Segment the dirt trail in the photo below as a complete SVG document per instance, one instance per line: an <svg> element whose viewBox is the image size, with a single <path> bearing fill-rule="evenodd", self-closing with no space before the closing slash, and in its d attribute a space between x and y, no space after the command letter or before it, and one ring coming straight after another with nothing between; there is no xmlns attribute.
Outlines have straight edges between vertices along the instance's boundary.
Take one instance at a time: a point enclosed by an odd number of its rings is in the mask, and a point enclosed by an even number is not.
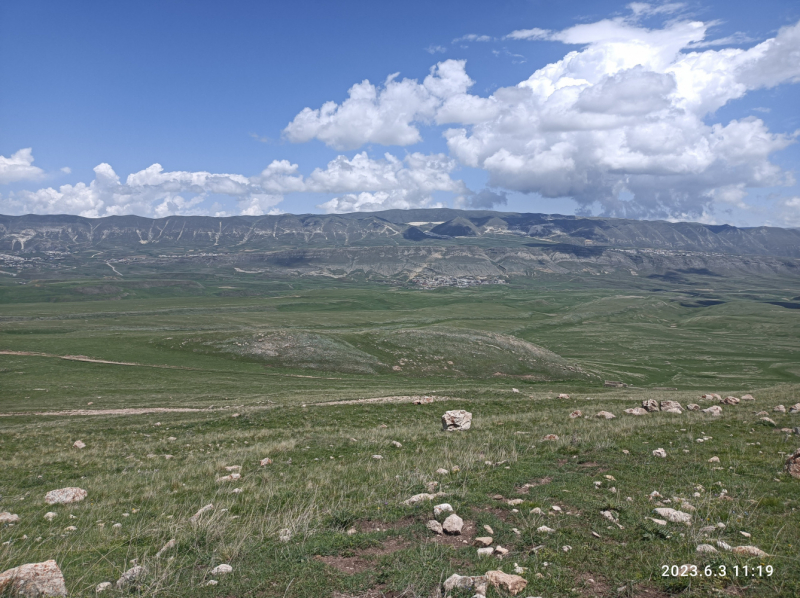
<svg viewBox="0 0 800 598"><path fill-rule="evenodd" d="M456 397L444 396L420 396L395 396L372 398L352 400L331 401L316 403L309 403L308 406L328 406L358 404L379 403L403 403L419 401L422 404L441 401L464 400Z"/></svg>
<svg viewBox="0 0 800 598"><path fill-rule="evenodd" d="M99 359L91 358L87 356L79 355L59 355L37 352L22 351L0 350L0 355L30 356L56 358L67 360L94 363L116 365L169 369L190 370L197 371L197 368L193 368L181 366L176 366L153 364L144 364L133 362L122 362Z"/></svg>

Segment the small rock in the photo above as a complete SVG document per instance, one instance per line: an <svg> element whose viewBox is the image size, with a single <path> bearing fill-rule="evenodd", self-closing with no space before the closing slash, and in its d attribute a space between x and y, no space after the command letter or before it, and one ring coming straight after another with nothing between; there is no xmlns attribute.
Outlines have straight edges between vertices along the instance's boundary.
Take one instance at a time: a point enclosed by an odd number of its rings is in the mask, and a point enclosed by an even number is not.
<svg viewBox="0 0 800 598"><path fill-rule="evenodd" d="M743 401L753 401L756 399L750 394L746 394L741 397L742 402Z"/></svg>
<svg viewBox="0 0 800 598"><path fill-rule="evenodd" d="M9 596L21 596L26 598L53 597L67 597L67 592L63 575L55 560L49 560L44 562L25 564L0 573L0 595Z"/></svg>
<svg viewBox="0 0 800 598"><path fill-rule="evenodd" d="M509 550L499 545L495 547L495 553L501 556L508 554Z"/></svg>
<svg viewBox="0 0 800 598"><path fill-rule="evenodd" d="M712 406L702 410L703 413L706 413L713 416L720 416L722 413L722 409L719 405L714 405Z"/></svg>
<svg viewBox="0 0 800 598"><path fill-rule="evenodd" d="M743 537L747 538L751 538L751 534L747 532L741 531L740 530L740 533Z"/></svg>
<svg viewBox="0 0 800 598"><path fill-rule="evenodd" d="M568 552L572 550L572 547L569 545L565 545L562 547L562 551L564 552Z"/></svg>
<svg viewBox="0 0 800 598"><path fill-rule="evenodd" d="M734 554L751 557L768 557L768 554L762 550L754 546L740 546L732 548L732 551Z"/></svg>
<svg viewBox="0 0 800 598"><path fill-rule="evenodd" d="M232 473L232 474L215 479L217 483L223 483L232 481L237 480L241 478L241 474L237 473Z"/></svg>
<svg viewBox="0 0 800 598"><path fill-rule="evenodd" d="M493 537L476 537L474 540L473 545L477 547L485 547L490 546L493 542Z"/></svg>
<svg viewBox="0 0 800 598"><path fill-rule="evenodd" d="M273 461L271 458L267 457L260 461L260 466L265 466L270 465L274 462Z"/></svg>
<svg viewBox="0 0 800 598"><path fill-rule="evenodd" d="M75 526L69 526L65 528L65 532L66 531L70 532L77 531L77 527Z"/></svg>
<svg viewBox="0 0 800 598"><path fill-rule="evenodd" d="M681 414L684 412L680 409L676 408L668 408L666 409L662 409L662 412L667 413L677 414Z"/></svg>
<svg viewBox="0 0 800 598"><path fill-rule="evenodd" d="M483 528L483 529L491 535L494 535L494 532L492 527L488 525L484 525Z"/></svg>
<svg viewBox="0 0 800 598"><path fill-rule="evenodd" d="M680 511L670 508L657 508L653 510L660 516L673 523L684 523L690 526L692 518L691 514Z"/></svg>
<svg viewBox="0 0 800 598"><path fill-rule="evenodd" d="M213 504L209 503L201 508L190 518L190 522L194 524L198 521L203 514L214 509Z"/></svg>
<svg viewBox="0 0 800 598"><path fill-rule="evenodd" d="M113 529L118 529L122 528L122 524L120 523L114 523L112 526Z"/></svg>
<svg viewBox="0 0 800 598"><path fill-rule="evenodd" d="M719 457L718 456L714 456L709 459L708 460L709 463L719 463L720 461Z"/></svg>
<svg viewBox="0 0 800 598"><path fill-rule="evenodd" d="M739 404L740 400L740 399L734 396L729 395L723 399L722 399L721 403L729 405L734 405Z"/></svg>
<svg viewBox="0 0 800 598"><path fill-rule="evenodd" d="M409 506L425 500L432 500L437 497L435 494L425 493L421 493L411 497L402 503Z"/></svg>
<svg viewBox="0 0 800 598"><path fill-rule="evenodd" d="M0 524L9 523L16 523L21 519L17 514L13 514L9 512L5 511L0 513Z"/></svg>
<svg viewBox="0 0 800 598"><path fill-rule="evenodd" d="M57 517L57 514L54 512L47 512L44 516L44 517L47 521L51 521Z"/></svg>
<svg viewBox="0 0 800 598"><path fill-rule="evenodd" d="M800 449L797 449L793 454L788 457L785 463L785 469L792 477L800 479Z"/></svg>
<svg viewBox="0 0 800 598"><path fill-rule="evenodd" d="M357 528L351 527L346 532L347 535L350 536L355 535L358 533L356 529Z"/></svg>
<svg viewBox="0 0 800 598"><path fill-rule="evenodd" d="M441 503L443 504L435 505L433 509L435 517L438 517L444 513L449 512L453 512L453 507L448 503Z"/></svg>
<svg viewBox="0 0 800 598"><path fill-rule="evenodd" d="M164 553L169 550L175 547L176 545L176 539L172 538L174 539L170 539L156 554L155 557L158 558Z"/></svg>
<svg viewBox="0 0 800 598"><path fill-rule="evenodd" d="M84 500L88 494L86 490L76 487L69 487L50 491L45 496L45 501L48 505L57 504L67 504Z"/></svg>
<svg viewBox="0 0 800 598"><path fill-rule="evenodd" d="M800 413L800 403L797 403L788 409L790 414Z"/></svg>
<svg viewBox="0 0 800 598"><path fill-rule="evenodd" d="M228 564L220 564L210 571L210 575L225 575L231 573L234 569Z"/></svg>
<svg viewBox="0 0 800 598"><path fill-rule="evenodd" d="M544 441L556 441L560 438L555 434L547 434L541 439Z"/></svg>
<svg viewBox="0 0 800 598"><path fill-rule="evenodd" d="M436 473L440 475L446 475L450 473L449 470L442 468L440 468L436 470Z"/></svg>
<svg viewBox="0 0 800 598"><path fill-rule="evenodd" d="M658 448L658 449L652 451L653 456L659 457L661 458L665 458L668 456L667 455L666 451L662 448Z"/></svg>
<svg viewBox="0 0 800 598"><path fill-rule="evenodd" d="M97 593L101 593L111 588L112 586L111 582L102 582L96 586L95 591Z"/></svg>
<svg viewBox="0 0 800 598"><path fill-rule="evenodd" d="M539 533L551 533L555 532L555 530L546 526L541 526L535 530Z"/></svg>
<svg viewBox="0 0 800 598"><path fill-rule="evenodd" d="M583 416L583 415L582 411L578 410L573 410L569 415L570 418L573 419L579 418Z"/></svg>
<svg viewBox="0 0 800 598"><path fill-rule="evenodd" d="M136 565L125 572L116 582L116 587L121 590L133 585L135 585L143 579L146 574L146 569L142 566Z"/></svg>
<svg viewBox="0 0 800 598"><path fill-rule="evenodd" d="M241 470L241 466L239 465L233 465L231 466L227 466L226 465L225 470L229 472L239 471Z"/></svg>
<svg viewBox="0 0 800 598"><path fill-rule="evenodd" d="M399 442L397 441L392 441L391 443L394 447L399 448L403 447L401 446L403 445Z"/></svg>
<svg viewBox="0 0 800 598"><path fill-rule="evenodd" d="M372 455L372 459L377 460L381 460L384 458L381 455L377 454L376 455Z"/></svg>
<svg viewBox="0 0 800 598"><path fill-rule="evenodd" d="M723 541L721 540L717 540L716 544L718 548L719 548L726 551L731 551L732 547Z"/></svg>
<svg viewBox="0 0 800 598"><path fill-rule="evenodd" d="M617 416L607 411L599 411L595 416L596 418L609 419L613 419Z"/></svg>
<svg viewBox="0 0 800 598"><path fill-rule="evenodd" d="M464 410L452 410L445 412L442 417L442 426L444 431L462 431L469 430L471 426L472 414Z"/></svg>
<svg viewBox="0 0 800 598"><path fill-rule="evenodd" d="M563 394L559 394L557 398L560 399L570 399L570 395L569 394L561 393Z"/></svg>
<svg viewBox="0 0 800 598"><path fill-rule="evenodd" d="M513 388L511 389L513 393L518 393L520 392L517 388Z"/></svg>
<svg viewBox="0 0 800 598"><path fill-rule="evenodd" d="M507 504L511 506L517 506L523 503L523 499L509 499L508 501L507 499Z"/></svg>
<svg viewBox="0 0 800 598"><path fill-rule="evenodd" d="M536 508L531 509L530 514L538 515L542 515L543 513L542 509L538 507L534 507Z"/></svg>
<svg viewBox="0 0 800 598"><path fill-rule="evenodd" d="M494 552L494 547L488 546L490 547L486 547L478 548L477 551L478 556L489 556L493 554Z"/></svg>
<svg viewBox="0 0 800 598"><path fill-rule="evenodd" d="M786 413L786 409L784 405L778 405L773 408L773 412Z"/></svg>
<svg viewBox="0 0 800 598"><path fill-rule="evenodd" d="M203 585L208 586L214 586L218 585L219 582L217 580L213 580L213 579L208 581Z"/></svg>
<svg viewBox="0 0 800 598"><path fill-rule="evenodd" d="M667 411L675 409L682 411L683 408L679 402L670 400L660 401L660 407L662 411Z"/></svg>
<svg viewBox="0 0 800 598"><path fill-rule="evenodd" d="M443 528L440 522L434 520L430 520L426 523L426 527L431 531L438 535L443 535Z"/></svg>
<svg viewBox="0 0 800 598"><path fill-rule="evenodd" d="M442 525L444 532L448 534L455 535L459 535L462 530L464 522L459 516L453 513L445 519Z"/></svg>
<svg viewBox="0 0 800 598"><path fill-rule="evenodd" d="M647 519L658 525L662 526L666 526L667 525L667 521L665 520L648 517L645 519Z"/></svg>
<svg viewBox="0 0 800 598"><path fill-rule="evenodd" d="M292 539L292 534L290 530L285 528L279 531L279 540L282 542L288 542Z"/></svg>
<svg viewBox="0 0 800 598"><path fill-rule="evenodd" d="M631 415L638 416L645 415L649 412L647 410L641 407L635 407L633 408L626 409L625 408L624 413Z"/></svg>
<svg viewBox="0 0 800 598"><path fill-rule="evenodd" d="M654 399L647 399L642 401L642 408L646 409L649 412L655 412L660 410L658 401Z"/></svg>
<svg viewBox="0 0 800 598"><path fill-rule="evenodd" d="M508 574L498 570L495 570L486 572L485 576L488 582L497 588L501 588L507 591L513 595L515 595L525 589L527 582L524 578L518 575Z"/></svg>
<svg viewBox="0 0 800 598"><path fill-rule="evenodd" d="M623 454L628 455L630 454L630 451L626 449L623 449L622 452Z"/></svg>
<svg viewBox="0 0 800 598"><path fill-rule="evenodd" d="M80 440L76 440L73 444L73 448L80 449L86 448L86 444Z"/></svg>
<svg viewBox="0 0 800 598"><path fill-rule="evenodd" d="M772 426L776 426L777 425L775 421L768 417L761 417L760 420Z"/></svg>
<svg viewBox="0 0 800 598"><path fill-rule="evenodd" d="M687 409L690 411L698 411L701 409L700 405L692 403L688 403L690 404L687 404Z"/></svg>
<svg viewBox="0 0 800 598"><path fill-rule="evenodd" d="M474 589L478 595L486 595L487 583L485 576L463 576L456 574L454 574L446 580L443 585L446 593L450 592L455 589L466 590Z"/></svg>

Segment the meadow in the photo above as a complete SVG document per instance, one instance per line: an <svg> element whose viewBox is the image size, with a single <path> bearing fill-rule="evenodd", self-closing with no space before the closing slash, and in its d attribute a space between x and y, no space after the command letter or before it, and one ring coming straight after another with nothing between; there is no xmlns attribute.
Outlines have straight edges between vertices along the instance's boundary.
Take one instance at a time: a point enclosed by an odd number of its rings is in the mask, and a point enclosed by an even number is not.
<svg viewBox="0 0 800 598"><path fill-rule="evenodd" d="M356 280L262 279L256 276L173 271L160 277L33 280L24 285L4 278L0 290L0 510L20 515L17 523L0 527L0 570L54 558L62 569L71 596L93 596L100 582L114 582L136 563L148 571L135 585L105 590L105 596L421 597L443 596L442 584L451 574L480 575L491 569L518 572L528 581L524 596L800 596L798 483L782 470L785 457L799 447L800 415L772 411L800 402L800 310L789 308L800 294L800 283L775 279L734 280L689 274L682 280L553 275L511 280L508 285L428 290ZM650 398L711 406L699 397L706 392L754 396L756 401L724 406L721 417L690 411L632 416L622 412ZM447 502L466 523L461 535L440 537L426 528L435 504ZM654 507L694 506L692 525L654 523ZM467 409L475 418L469 431L444 433L439 418L448 409ZM45 505L45 492L72 485L87 489L87 499L68 505ZM770 556L750 558L725 550L698 554L696 546L756 545ZM662 576L664 565L708 565L714 576ZM473 539L489 535L509 554L479 558ZM444 492L432 501L403 504L413 494ZM234 568L228 575L210 574L219 563ZM628 388L605 388L603 380L622 380ZM593 417L603 409L617 416L609 421ZM193 522L191 516L208 503L214 505ZM468 598L475 593L458 589L449 596ZM508 594L490 586L488 597ZM175 546L155 555L172 538ZM699 530L722 522L713 533ZM776 425L760 419L765 410ZM411 397L432 397L417 405Z"/></svg>

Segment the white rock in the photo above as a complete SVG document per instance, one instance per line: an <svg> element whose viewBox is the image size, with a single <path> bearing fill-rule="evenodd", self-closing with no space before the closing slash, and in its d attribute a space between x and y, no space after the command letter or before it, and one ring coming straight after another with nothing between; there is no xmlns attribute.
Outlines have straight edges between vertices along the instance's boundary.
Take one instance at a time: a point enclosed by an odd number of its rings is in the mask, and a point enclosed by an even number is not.
<svg viewBox="0 0 800 598"><path fill-rule="evenodd" d="M232 474L224 476L221 477L216 479L217 484L218 483L223 483L237 480L241 478L241 474L237 473L232 473Z"/></svg>
<svg viewBox="0 0 800 598"><path fill-rule="evenodd" d="M713 416L720 416L722 413L722 409L719 405L714 405L712 406L702 410L703 413L706 413Z"/></svg>
<svg viewBox="0 0 800 598"><path fill-rule="evenodd" d="M512 392L515 393L519 393L520 391L516 388L512 388Z"/></svg>
<svg viewBox="0 0 800 598"><path fill-rule="evenodd" d="M446 512L453 512L453 507L448 503L442 503L433 507L434 515L437 517Z"/></svg>
<svg viewBox="0 0 800 598"><path fill-rule="evenodd" d="M219 582L217 580L213 580L213 579L208 581L203 585L208 586L214 586L218 585Z"/></svg>
<svg viewBox="0 0 800 598"><path fill-rule="evenodd" d="M508 505L513 506L517 506L523 503L523 499L509 499L507 502Z"/></svg>
<svg viewBox="0 0 800 598"><path fill-rule="evenodd" d="M784 405L778 405L773 408L773 412L786 413L786 409Z"/></svg>
<svg viewBox="0 0 800 598"><path fill-rule="evenodd" d="M49 560L44 562L25 564L0 573L0 595L6 596L19 596L24 598L67 597L67 592L63 575L55 560Z"/></svg>
<svg viewBox="0 0 800 598"><path fill-rule="evenodd" d="M47 521L51 521L57 517L57 514L54 512L47 512L44 516L44 517Z"/></svg>
<svg viewBox="0 0 800 598"><path fill-rule="evenodd" d="M670 508L657 508L653 510L660 516L673 523L684 523L691 526L692 517L691 514L680 511Z"/></svg>
<svg viewBox="0 0 800 598"><path fill-rule="evenodd" d="M279 530L279 540L282 542L287 542L291 540L292 536L292 534L290 530L286 528Z"/></svg>
<svg viewBox="0 0 800 598"><path fill-rule="evenodd" d="M719 463L720 461L719 457L718 456L714 456L709 459L708 460L709 463Z"/></svg>
<svg viewBox="0 0 800 598"><path fill-rule="evenodd" d="M478 548L477 551L478 556L489 556L493 554L494 552L494 547L488 546L490 547L486 547Z"/></svg>
<svg viewBox="0 0 800 598"><path fill-rule="evenodd" d="M377 454L376 455L372 455L372 459L377 460L381 460L384 458L381 455Z"/></svg>
<svg viewBox="0 0 800 598"><path fill-rule="evenodd" d="M762 550L754 546L740 546L732 548L732 552L735 554L751 557L768 557L768 554Z"/></svg>
<svg viewBox="0 0 800 598"><path fill-rule="evenodd" d="M789 408L789 413L791 414L800 413L800 402Z"/></svg>
<svg viewBox="0 0 800 598"><path fill-rule="evenodd" d="M543 513L542 509L538 507L536 507L530 510L530 514L538 515L542 515Z"/></svg>
<svg viewBox="0 0 800 598"><path fill-rule="evenodd" d="M460 431L469 430L471 426L472 414L464 410L452 410L445 412L442 417L442 426L444 431Z"/></svg>
<svg viewBox="0 0 800 598"><path fill-rule="evenodd" d="M654 412L659 411L659 402L654 399L647 399L642 401L642 408L646 409L649 412Z"/></svg>
<svg viewBox="0 0 800 598"><path fill-rule="evenodd" d="M540 533L551 533L555 532L555 530L546 526L540 526L536 531Z"/></svg>
<svg viewBox="0 0 800 598"><path fill-rule="evenodd" d="M436 473L440 475L446 475L450 473L449 470L442 468L440 468L436 470Z"/></svg>
<svg viewBox="0 0 800 598"><path fill-rule="evenodd" d="M611 419L616 418L614 414L607 411L599 411L595 416L596 418L607 419Z"/></svg>
<svg viewBox="0 0 800 598"><path fill-rule="evenodd" d="M658 449L652 451L653 456L659 457L661 458L665 458L668 456L667 455L666 451L662 448L658 448Z"/></svg>
<svg viewBox="0 0 800 598"><path fill-rule="evenodd" d="M120 523L114 523L112 526L113 529L118 529L122 528L122 524Z"/></svg>
<svg viewBox="0 0 800 598"><path fill-rule="evenodd" d="M760 420L773 426L775 426L777 425L775 421L768 417L761 417Z"/></svg>
<svg viewBox="0 0 800 598"><path fill-rule="evenodd" d="M391 443L394 447L399 448L403 447L401 446L403 445L399 442L397 441L392 441Z"/></svg>
<svg viewBox="0 0 800 598"><path fill-rule="evenodd" d="M463 520L457 515L453 513L446 518L442 525L444 532L453 535L458 535L461 533L463 526Z"/></svg>
<svg viewBox="0 0 800 598"><path fill-rule="evenodd" d="M80 449L86 448L86 444L80 440L76 440L73 444L73 448Z"/></svg>
<svg viewBox="0 0 800 598"><path fill-rule="evenodd" d="M692 403L690 403L687 405L687 409L690 411L698 411L701 409L700 405Z"/></svg>
<svg viewBox="0 0 800 598"><path fill-rule="evenodd" d="M48 505L57 504L67 504L84 500L88 494L86 490L76 487L69 487L50 491L45 496L45 501Z"/></svg>
<svg viewBox="0 0 800 598"><path fill-rule="evenodd" d="M267 457L260 461L260 466L272 465L273 461L271 458Z"/></svg>
<svg viewBox="0 0 800 598"><path fill-rule="evenodd" d="M660 410L665 411L672 409L676 409L681 410L683 409L680 403L676 401L669 400L665 400L660 402Z"/></svg>
<svg viewBox="0 0 800 598"><path fill-rule="evenodd" d="M403 504L409 506L425 500L432 500L438 496L436 494L426 493L421 493L411 497L403 502Z"/></svg>
<svg viewBox="0 0 800 598"><path fill-rule="evenodd" d="M696 547L696 551L699 553L714 553L718 552L714 546L707 544L701 544Z"/></svg>
<svg viewBox="0 0 800 598"><path fill-rule="evenodd" d="M435 520L430 520L426 523L426 527L431 531L438 535L443 535L443 529L442 524Z"/></svg>
<svg viewBox="0 0 800 598"><path fill-rule="evenodd" d="M239 465L234 465L230 466L226 466L225 469L226 471L231 472L235 471L239 471L241 470L241 466Z"/></svg>
<svg viewBox="0 0 800 598"><path fill-rule="evenodd" d="M743 537L747 538L751 538L751 534L747 532L741 531L740 530L740 533Z"/></svg>
<svg viewBox="0 0 800 598"><path fill-rule="evenodd" d="M136 565L125 572L116 582L116 587L121 590L136 584L142 580L146 574L146 569L142 566Z"/></svg>
<svg viewBox="0 0 800 598"><path fill-rule="evenodd" d="M65 528L65 532L66 531L70 532L77 531L77 527L75 526L69 526Z"/></svg>
<svg viewBox="0 0 800 598"><path fill-rule="evenodd" d="M478 547L485 547L490 546L493 542L493 538L489 536L485 537L476 537L473 544Z"/></svg>
<svg viewBox="0 0 800 598"><path fill-rule="evenodd" d="M667 525L667 521L665 520L648 517L645 519L647 519L658 525L662 526L666 526Z"/></svg>
<svg viewBox="0 0 800 598"><path fill-rule="evenodd" d="M210 571L210 575L225 575L231 573L234 569L228 564L220 564Z"/></svg>
<svg viewBox="0 0 800 598"><path fill-rule="evenodd" d="M101 593L111 588L112 586L111 582L102 582L96 586L95 591L97 593Z"/></svg>
<svg viewBox="0 0 800 598"><path fill-rule="evenodd" d="M19 522L20 518L17 514L13 514L9 512L5 511L0 513L0 524L9 523L14 523Z"/></svg>
<svg viewBox="0 0 800 598"><path fill-rule="evenodd" d="M569 415L570 418L573 419L579 418L583 416L583 414L581 410L573 410Z"/></svg>
<svg viewBox="0 0 800 598"><path fill-rule="evenodd" d="M645 415L649 412L647 410L641 407L635 407L633 408L626 409L625 408L624 413L637 416Z"/></svg>

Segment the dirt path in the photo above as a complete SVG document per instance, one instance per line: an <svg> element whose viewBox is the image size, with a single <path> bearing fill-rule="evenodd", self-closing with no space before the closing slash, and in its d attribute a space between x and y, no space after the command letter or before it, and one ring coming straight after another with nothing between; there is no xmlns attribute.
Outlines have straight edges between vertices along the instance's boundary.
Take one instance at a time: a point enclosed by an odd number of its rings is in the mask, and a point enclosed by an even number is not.
<svg viewBox="0 0 800 598"><path fill-rule="evenodd" d="M184 413L214 411L219 411L219 409L183 408L122 408L118 409L79 409L58 411L24 412L0 413L0 417L27 416L35 415L40 416L62 416L66 417L77 416L120 415L142 415L160 413Z"/></svg>
<svg viewBox="0 0 800 598"><path fill-rule="evenodd" d="M358 404L379 403L405 403L418 401L422 404L441 401L458 400L464 400L459 398L447 396L394 396L374 398L351 400L334 401L315 403L309 403L308 406L328 406Z"/></svg>
<svg viewBox="0 0 800 598"><path fill-rule="evenodd" d="M128 366L145 367L165 369L173 369L199 371L198 368L194 368L181 366L176 366L152 364L144 364L133 362L122 362L99 359L91 358L87 356L79 355L59 355L37 352L0 350L0 355L30 356L56 358L73 361L104 364Z"/></svg>

